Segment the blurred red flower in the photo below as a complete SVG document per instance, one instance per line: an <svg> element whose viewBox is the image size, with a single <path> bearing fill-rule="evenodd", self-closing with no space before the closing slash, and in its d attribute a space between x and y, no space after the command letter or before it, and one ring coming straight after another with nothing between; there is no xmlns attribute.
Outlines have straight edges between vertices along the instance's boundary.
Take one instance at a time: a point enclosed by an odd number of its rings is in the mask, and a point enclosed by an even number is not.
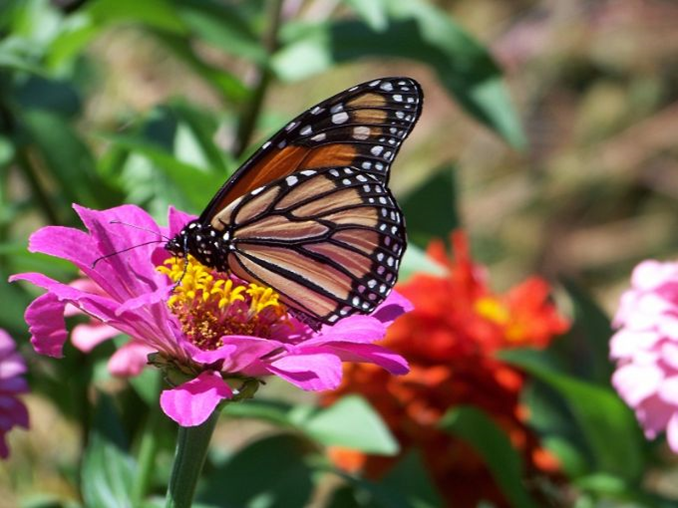
<svg viewBox="0 0 678 508"><path fill-rule="evenodd" d="M347 394L361 394L378 410L401 444L403 454L415 446L422 452L427 468L447 502L456 507L475 507L482 498L491 501L498 506L508 506L482 460L467 444L436 428L437 423L450 407L472 405L486 412L509 436L514 446L523 456L527 475L557 475L558 465L554 457L541 447L537 438L526 425L526 410L519 402L519 395L524 382L524 374L495 358L496 351L514 347L546 347L554 337L566 331L569 325L548 299L549 286L542 278L532 277L503 294L494 294L488 286L484 267L474 264L470 257L467 239L463 231L452 233L453 258L448 259L443 243L437 240L429 248L429 255L449 270L445 278L421 273L398 286L398 290L414 304L414 310L398 319L388 331L385 345L408 359L412 369L408 375L396 377L370 365L352 364L345 369L344 381L338 391L325 394L323 402L330 403ZM362 470L369 478L379 477L400 458L371 456L344 449L331 450L334 461L341 467L351 471Z"/></svg>

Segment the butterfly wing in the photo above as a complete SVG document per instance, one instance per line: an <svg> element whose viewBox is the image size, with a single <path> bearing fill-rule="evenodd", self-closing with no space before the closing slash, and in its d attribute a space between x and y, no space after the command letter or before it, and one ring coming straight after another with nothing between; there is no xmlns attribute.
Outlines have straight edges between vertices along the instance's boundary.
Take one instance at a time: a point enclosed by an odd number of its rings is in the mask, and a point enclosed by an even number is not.
<svg viewBox="0 0 678 508"><path fill-rule="evenodd" d="M423 94L420 85L411 78L400 77L378 79L355 86L324 101L304 112L277 133L246 161L241 167L223 186L208 205L200 218L201 223L208 223L229 204L250 191L273 181L303 170L340 166L351 166L373 175L380 181L387 183L391 164L405 138L409 135L421 112Z"/></svg>
<svg viewBox="0 0 678 508"><path fill-rule="evenodd" d="M402 214L390 192L378 177L345 167L305 170L274 181L239 198L215 216L210 225L223 232L228 226L232 240L227 259L228 267L242 279L254 281L277 291L285 304L322 323L334 323L339 319L356 313L369 314L384 300L396 282L398 267L406 246L406 236Z"/></svg>

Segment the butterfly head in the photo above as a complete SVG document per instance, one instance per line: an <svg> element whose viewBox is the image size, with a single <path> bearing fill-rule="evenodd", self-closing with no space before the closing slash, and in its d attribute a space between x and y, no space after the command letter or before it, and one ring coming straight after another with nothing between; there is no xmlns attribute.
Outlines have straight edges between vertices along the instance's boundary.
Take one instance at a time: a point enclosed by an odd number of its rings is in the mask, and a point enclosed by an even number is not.
<svg viewBox="0 0 678 508"><path fill-rule="evenodd" d="M181 232L172 238L165 244L164 248L169 252L175 256L181 258L185 257L188 252L188 237L185 230L182 230Z"/></svg>
<svg viewBox="0 0 678 508"><path fill-rule="evenodd" d="M228 246L223 236L216 231L212 226L203 224L198 220L190 222L175 236L165 244L165 249L177 257L184 258L190 254L205 266L215 268L220 271L227 271L227 266L225 258Z"/></svg>

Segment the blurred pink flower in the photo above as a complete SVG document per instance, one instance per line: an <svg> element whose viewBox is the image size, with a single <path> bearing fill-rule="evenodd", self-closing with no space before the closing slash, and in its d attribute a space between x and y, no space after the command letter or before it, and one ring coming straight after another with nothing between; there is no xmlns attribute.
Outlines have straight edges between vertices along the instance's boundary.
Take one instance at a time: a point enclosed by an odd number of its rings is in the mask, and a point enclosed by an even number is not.
<svg viewBox="0 0 678 508"><path fill-rule="evenodd" d="M617 368L612 379L612 383L624 401L635 411L648 439L654 439L661 431L666 431L669 447L678 454L678 263L648 260L641 263L634 269L632 276L632 287L622 295L620 305L613 322L619 329L611 340L611 358L617 361Z"/></svg>
<svg viewBox="0 0 678 508"><path fill-rule="evenodd" d="M125 377L139 375L147 363L147 356L154 351L137 340L133 339L114 352L108 363L109 372L114 376ZM84 353L88 353L101 343L120 335L119 330L102 322L95 318L90 318L89 322L75 325L71 331L70 337L73 345ZM106 297L105 292L89 278L84 277L73 281L68 285L81 291ZM72 305L66 305L64 316L69 317L85 313Z"/></svg>
<svg viewBox="0 0 678 508"><path fill-rule="evenodd" d="M90 234L74 228L50 226L41 229L31 236L28 250L64 258L75 264L89 280L92 286L66 285L39 273L14 274L10 281L24 280L48 290L27 308L25 316L32 335L31 342L38 353L60 358L68 334L64 319L65 308L72 306L103 324L133 338L111 360L110 367L121 369L130 362L139 370L139 359L153 352L152 362L165 368L174 387L161 393L160 402L165 413L184 427L203 423L221 401L234 397L243 379L275 375L305 390L319 391L336 388L340 384L343 361L374 363L395 374L404 374L408 369L404 358L372 343L383 338L389 323L411 307L408 301L394 292L369 316L353 316L315 332L286 311L271 291L202 266L190 257L187 261L171 258L168 252L157 245L148 245L102 260L93 268L92 263L101 256L147 242L156 235L174 235L192 218L171 208L169 214L169 228L160 228L147 213L136 206L127 205L103 211L75 207ZM131 224L141 229L112 225L111 220ZM90 337L83 343L91 345L97 342ZM182 283L173 291L174 282L180 279Z"/></svg>
<svg viewBox="0 0 678 508"><path fill-rule="evenodd" d="M17 426L28 428L29 418L26 407L17 396L29 390L27 382L22 376L27 371L25 362L21 355L17 352L15 342L6 331L0 329L0 458L4 459L8 457L9 451L5 438L6 434L13 428Z"/></svg>

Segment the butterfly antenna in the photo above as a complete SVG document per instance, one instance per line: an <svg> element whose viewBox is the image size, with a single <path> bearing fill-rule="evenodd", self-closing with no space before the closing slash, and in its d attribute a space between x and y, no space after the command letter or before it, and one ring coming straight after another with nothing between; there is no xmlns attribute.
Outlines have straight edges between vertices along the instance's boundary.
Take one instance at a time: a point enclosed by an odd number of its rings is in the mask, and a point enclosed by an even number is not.
<svg viewBox="0 0 678 508"><path fill-rule="evenodd" d="M170 238L156 231L138 225L132 224L117 220L112 220L108 222L111 224L119 224L134 228L140 230L152 233L159 236L167 241L171 240Z"/></svg>
<svg viewBox="0 0 678 508"><path fill-rule="evenodd" d="M135 245L124 249L107 254L102 256L98 258L91 264L91 268L94 269L97 263L100 261L114 256L140 247L157 243L161 243L165 241L164 239L162 240L154 240Z"/></svg>

